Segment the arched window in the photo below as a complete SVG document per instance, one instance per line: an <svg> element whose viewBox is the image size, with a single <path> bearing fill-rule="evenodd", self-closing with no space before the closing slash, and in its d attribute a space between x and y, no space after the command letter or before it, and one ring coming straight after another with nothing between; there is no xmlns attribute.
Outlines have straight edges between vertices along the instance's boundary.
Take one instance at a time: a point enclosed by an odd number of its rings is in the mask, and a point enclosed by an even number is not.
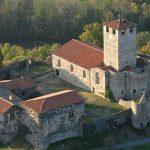
<svg viewBox="0 0 150 150"><path fill-rule="evenodd" d="M99 80L99 75L98 71L95 75L95 83L98 84L101 82L99 81L100 79Z"/></svg>
<svg viewBox="0 0 150 150"><path fill-rule="evenodd" d="M73 65L70 66L70 71L73 72Z"/></svg>
<svg viewBox="0 0 150 150"><path fill-rule="evenodd" d="M83 72L83 78L86 78L86 73L84 69Z"/></svg>
<svg viewBox="0 0 150 150"><path fill-rule="evenodd" d="M61 62L59 58L58 60L58 67L62 66L61 65Z"/></svg>

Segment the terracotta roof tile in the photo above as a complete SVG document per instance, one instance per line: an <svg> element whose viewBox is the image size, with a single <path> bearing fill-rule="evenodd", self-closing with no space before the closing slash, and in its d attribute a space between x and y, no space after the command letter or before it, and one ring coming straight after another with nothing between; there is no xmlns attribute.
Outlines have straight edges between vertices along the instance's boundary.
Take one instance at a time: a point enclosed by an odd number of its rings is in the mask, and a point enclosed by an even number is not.
<svg viewBox="0 0 150 150"><path fill-rule="evenodd" d="M36 98L21 102L21 105L24 106L28 107L28 108L32 109L37 112L40 113L48 112L48 111L52 110L73 104L82 102L84 101L75 91L69 90L65 90L63 91L57 92L55 93L42 96Z"/></svg>
<svg viewBox="0 0 150 150"><path fill-rule="evenodd" d="M14 105L0 98L0 113L5 113Z"/></svg>
<svg viewBox="0 0 150 150"><path fill-rule="evenodd" d="M138 24L136 24L125 19L116 19L118 20L114 20L109 22L104 22L103 25L110 27L114 29L121 30L125 30L127 28L131 28L136 26Z"/></svg>
<svg viewBox="0 0 150 150"><path fill-rule="evenodd" d="M12 80L4 80L0 81L0 87L3 88L10 90L17 89L27 89L31 87L35 86L35 85L32 79L28 78L16 78Z"/></svg>
<svg viewBox="0 0 150 150"><path fill-rule="evenodd" d="M72 39L72 40L68 42L54 52L53 53L53 54L69 61L75 64L87 69L91 69L91 68L95 67L100 64L103 63L104 55L102 50L98 49L84 43L77 40Z"/></svg>

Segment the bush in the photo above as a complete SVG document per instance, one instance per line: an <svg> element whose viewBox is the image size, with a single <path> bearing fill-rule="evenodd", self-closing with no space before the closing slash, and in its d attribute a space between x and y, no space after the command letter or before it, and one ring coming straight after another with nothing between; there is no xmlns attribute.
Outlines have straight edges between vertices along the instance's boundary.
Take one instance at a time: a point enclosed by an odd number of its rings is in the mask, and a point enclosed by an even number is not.
<svg viewBox="0 0 150 150"><path fill-rule="evenodd" d="M113 97L112 92L108 89L106 89L105 96L105 98L112 99Z"/></svg>

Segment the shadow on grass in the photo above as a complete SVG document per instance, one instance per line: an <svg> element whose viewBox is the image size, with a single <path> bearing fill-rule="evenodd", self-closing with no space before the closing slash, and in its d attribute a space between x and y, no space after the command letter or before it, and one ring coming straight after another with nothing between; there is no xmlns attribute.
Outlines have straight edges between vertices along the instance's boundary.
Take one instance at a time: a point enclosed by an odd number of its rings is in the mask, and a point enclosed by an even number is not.
<svg viewBox="0 0 150 150"><path fill-rule="evenodd" d="M8 146L4 145L0 145L0 150L11 150L9 149L14 150L34 150L34 149L31 144L29 144L26 140L19 136L16 136L15 138Z"/></svg>

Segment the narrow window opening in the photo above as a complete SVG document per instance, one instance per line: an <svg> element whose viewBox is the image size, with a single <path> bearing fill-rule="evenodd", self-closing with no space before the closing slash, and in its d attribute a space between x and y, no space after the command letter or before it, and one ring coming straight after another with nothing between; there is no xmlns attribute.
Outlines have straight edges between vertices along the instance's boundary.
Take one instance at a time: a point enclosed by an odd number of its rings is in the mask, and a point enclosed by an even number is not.
<svg viewBox="0 0 150 150"><path fill-rule="evenodd" d="M70 71L73 72L73 65L70 66Z"/></svg>
<svg viewBox="0 0 150 150"><path fill-rule="evenodd" d="M86 78L86 73L84 69L83 72L83 78Z"/></svg>
<svg viewBox="0 0 150 150"><path fill-rule="evenodd" d="M133 31L133 28L130 28L130 33L134 32Z"/></svg>
<svg viewBox="0 0 150 150"><path fill-rule="evenodd" d="M114 29L113 28L112 32L115 36L116 33L116 30Z"/></svg>
<svg viewBox="0 0 150 150"><path fill-rule="evenodd" d="M121 33L123 36L125 34L125 30L122 30Z"/></svg>
<svg viewBox="0 0 150 150"><path fill-rule="evenodd" d="M95 83L97 84L101 83L98 81L100 80L99 77L98 71L95 75Z"/></svg>
<svg viewBox="0 0 150 150"><path fill-rule="evenodd" d="M59 59L58 61L58 67L62 66L61 65L61 61Z"/></svg>
<svg viewBox="0 0 150 150"><path fill-rule="evenodd" d="M73 118L74 117L74 113L75 112L71 111L69 113L69 119Z"/></svg>
<svg viewBox="0 0 150 150"><path fill-rule="evenodd" d="M136 89L133 89L133 94L136 94Z"/></svg>
<svg viewBox="0 0 150 150"><path fill-rule="evenodd" d="M106 27L106 32L109 32L109 27Z"/></svg>

